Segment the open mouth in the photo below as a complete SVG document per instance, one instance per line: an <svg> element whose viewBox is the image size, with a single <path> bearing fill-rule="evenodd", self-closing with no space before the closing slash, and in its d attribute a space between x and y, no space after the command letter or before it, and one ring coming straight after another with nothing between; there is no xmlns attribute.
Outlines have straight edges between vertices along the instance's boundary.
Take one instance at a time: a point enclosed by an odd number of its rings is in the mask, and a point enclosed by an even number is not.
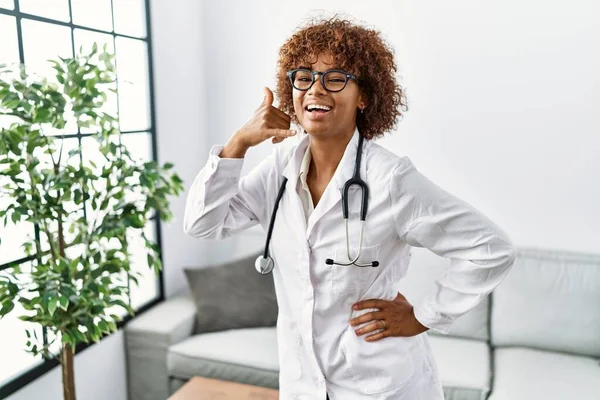
<svg viewBox="0 0 600 400"><path fill-rule="evenodd" d="M305 106L305 110L311 113L320 114L324 114L328 112L333 108L325 105L321 105L313 104L306 107Z"/></svg>

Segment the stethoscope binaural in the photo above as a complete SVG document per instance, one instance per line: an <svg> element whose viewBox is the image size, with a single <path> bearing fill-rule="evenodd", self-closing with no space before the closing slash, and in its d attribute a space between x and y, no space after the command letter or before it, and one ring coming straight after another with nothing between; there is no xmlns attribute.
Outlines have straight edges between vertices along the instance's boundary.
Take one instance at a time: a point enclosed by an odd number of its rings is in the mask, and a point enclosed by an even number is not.
<svg viewBox="0 0 600 400"><path fill-rule="evenodd" d="M356 262L360 256L362 248L364 226L367 212L369 189L367 184L360 177L360 168L362 152L363 137L359 132L359 138L354 174L345 184L343 189L342 198L343 217L345 221L347 251L348 259L352 261L345 263L341 262L337 262L332 259L326 259L325 264L330 265L350 266L353 265L360 267L375 267L379 266L379 262L375 261L365 264L360 264ZM349 214L348 209L349 190L352 185L358 185L362 190L362 198L360 219L361 221L358 252L354 258L350 254L349 231L348 226L348 218ZM284 177L283 181L279 189L270 222L267 235L265 247L263 254L256 259L255 264L256 270L263 275L271 273L274 268L274 261L269 254L269 247L276 215L280 201L285 189L287 178Z"/></svg>

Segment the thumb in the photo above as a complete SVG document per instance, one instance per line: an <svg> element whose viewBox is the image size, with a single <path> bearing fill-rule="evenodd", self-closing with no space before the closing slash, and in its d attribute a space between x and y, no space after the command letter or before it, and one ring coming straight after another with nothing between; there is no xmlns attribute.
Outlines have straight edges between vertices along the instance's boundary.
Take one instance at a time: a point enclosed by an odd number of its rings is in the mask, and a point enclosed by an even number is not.
<svg viewBox="0 0 600 400"><path fill-rule="evenodd" d="M273 94L271 90L267 87L264 87L264 93L265 95L263 99L262 105L272 105L273 101Z"/></svg>
<svg viewBox="0 0 600 400"><path fill-rule="evenodd" d="M407 298L401 293L399 291L395 299L394 298L394 302L408 302Z"/></svg>

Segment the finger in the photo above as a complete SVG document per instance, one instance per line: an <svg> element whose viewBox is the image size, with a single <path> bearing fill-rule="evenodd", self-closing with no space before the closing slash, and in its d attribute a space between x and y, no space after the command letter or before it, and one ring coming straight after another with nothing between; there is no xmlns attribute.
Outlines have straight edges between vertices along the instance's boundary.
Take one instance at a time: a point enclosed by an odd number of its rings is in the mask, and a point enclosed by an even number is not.
<svg viewBox="0 0 600 400"><path fill-rule="evenodd" d="M285 119L278 115L274 114L269 114L265 116L266 123L267 122L273 125L275 125L271 127L275 128L288 129L289 129L291 124L290 121Z"/></svg>
<svg viewBox="0 0 600 400"><path fill-rule="evenodd" d="M264 96L263 101L261 105L266 106L266 105L271 106L273 102L273 94L271 90L267 87L264 87L263 92L264 90Z"/></svg>
<svg viewBox="0 0 600 400"><path fill-rule="evenodd" d="M285 140L287 138L279 137L273 137L272 139L272 143L275 144L279 143Z"/></svg>
<svg viewBox="0 0 600 400"><path fill-rule="evenodd" d="M355 330L356 335L358 336L371 332L378 330L384 329L380 320L378 320L370 323L360 328Z"/></svg>
<svg viewBox="0 0 600 400"><path fill-rule="evenodd" d="M281 110L273 106L272 105L271 111L272 109L273 113L277 115L287 121L291 121L291 117L287 114Z"/></svg>
<svg viewBox="0 0 600 400"><path fill-rule="evenodd" d="M384 330L384 331L371 335L365 337L365 340L371 342L373 341L377 341L390 336L390 335L388 330Z"/></svg>
<svg viewBox="0 0 600 400"><path fill-rule="evenodd" d="M384 313L380 311L376 311L378 312L370 312L363 314L358 317L354 318L349 322L351 322L351 326L356 326L360 324L368 322L374 320L380 320L384 318Z"/></svg>
<svg viewBox="0 0 600 400"><path fill-rule="evenodd" d="M395 299L393 300L396 301L400 300L407 301L408 301L407 298L401 293L399 291Z"/></svg>
<svg viewBox="0 0 600 400"><path fill-rule="evenodd" d="M370 300L365 300L358 302L353 305L353 310L359 310L371 308L385 309L388 305L389 302L385 300L375 299L368 299Z"/></svg>
<svg viewBox="0 0 600 400"><path fill-rule="evenodd" d="M266 133L268 138L269 137L276 137L285 138L296 135L296 130L278 129L267 129Z"/></svg>

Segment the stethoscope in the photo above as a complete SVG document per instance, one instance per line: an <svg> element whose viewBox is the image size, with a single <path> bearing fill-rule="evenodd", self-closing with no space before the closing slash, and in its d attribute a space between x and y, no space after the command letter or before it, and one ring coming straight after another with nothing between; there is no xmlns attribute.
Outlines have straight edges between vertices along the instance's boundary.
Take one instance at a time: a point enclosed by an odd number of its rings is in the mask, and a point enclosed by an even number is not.
<svg viewBox="0 0 600 400"><path fill-rule="evenodd" d="M359 134L358 148L355 163L354 175L345 184L343 189L342 198L343 217L345 221L347 251L348 259L352 261L345 263L341 262L337 262L329 258L324 262L328 265L350 266L354 265L358 267L375 267L379 266L379 261L374 261L364 264L357 263L361 253L362 247L364 226L367 213L369 189L367 184L360 177L360 168L362 152L363 136ZM350 254L350 249L348 221L348 208L349 190L352 185L358 185L362 190L362 198L360 220L360 231L358 252L354 258ZM270 222L263 254L256 259L255 263L255 267L258 272L263 275L271 273L274 268L274 261L269 254L269 247L276 215L280 201L285 189L287 178L284 177L283 181L279 189Z"/></svg>

